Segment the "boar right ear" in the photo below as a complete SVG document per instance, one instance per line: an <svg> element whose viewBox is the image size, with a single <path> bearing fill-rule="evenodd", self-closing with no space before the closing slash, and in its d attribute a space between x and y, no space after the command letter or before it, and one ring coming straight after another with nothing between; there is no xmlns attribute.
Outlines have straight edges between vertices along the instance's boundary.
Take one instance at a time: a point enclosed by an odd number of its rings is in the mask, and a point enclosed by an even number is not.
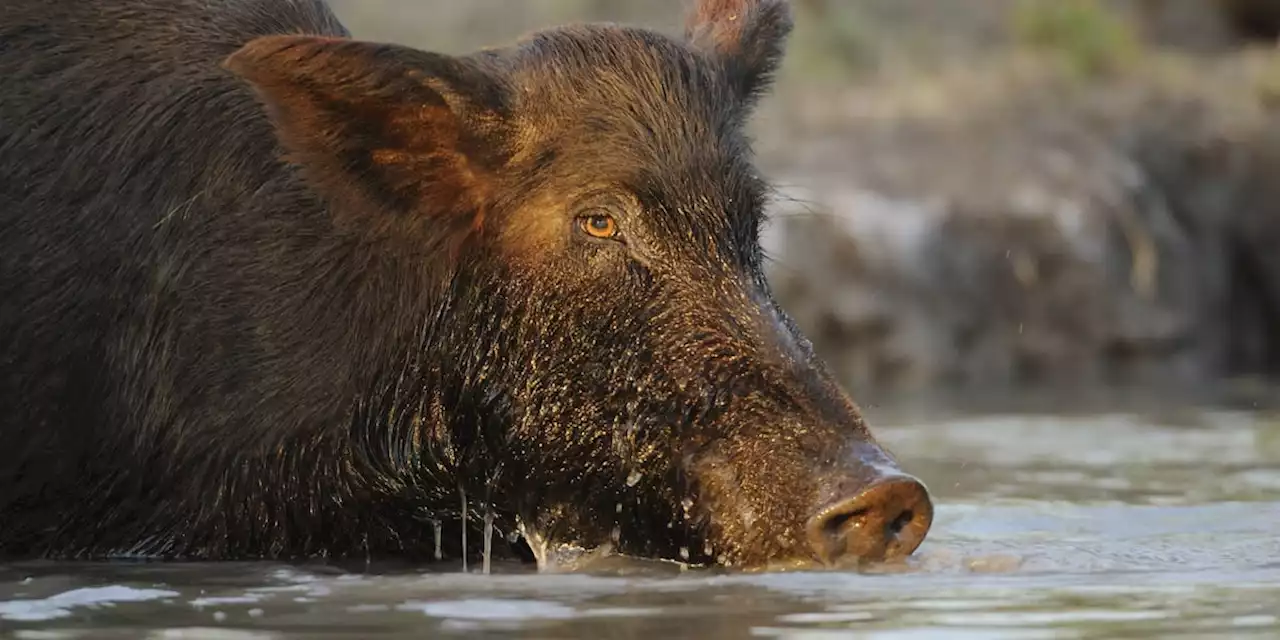
<svg viewBox="0 0 1280 640"><path fill-rule="evenodd" d="M383 229L408 225L459 238L479 228L482 221L490 177L500 160L500 145L492 143L504 119L504 92L495 77L468 60L391 45L309 36L266 36L252 41L225 60L223 66L254 86L273 123L288 160L298 165L309 184L332 204L338 216L366 218L356 221Z"/></svg>
<svg viewBox="0 0 1280 640"><path fill-rule="evenodd" d="M750 103L767 89L782 59L785 43L793 28L793 23L790 4L787 0L695 0L695 5L686 22L685 32L688 40L696 46L711 53L721 59L744 101Z"/></svg>

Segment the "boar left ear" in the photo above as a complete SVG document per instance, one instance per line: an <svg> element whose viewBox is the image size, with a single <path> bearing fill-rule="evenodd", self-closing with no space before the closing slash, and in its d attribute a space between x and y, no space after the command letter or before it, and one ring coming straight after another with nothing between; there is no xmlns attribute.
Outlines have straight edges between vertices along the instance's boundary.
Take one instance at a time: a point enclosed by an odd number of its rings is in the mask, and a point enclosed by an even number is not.
<svg viewBox="0 0 1280 640"><path fill-rule="evenodd" d="M750 103L767 89L782 59L786 40L791 32L793 25L790 3L786 0L695 0L695 5L686 22L685 33L690 42L721 59L744 100Z"/></svg>
<svg viewBox="0 0 1280 640"><path fill-rule="evenodd" d="M496 77L472 61L398 46L313 36L269 36L253 40L225 60L222 66L251 83L263 102L289 160L299 166L310 186L329 201L336 217L377 229L407 226L455 236L468 234L482 222L489 176L502 158L498 135L504 119L505 92Z"/></svg>

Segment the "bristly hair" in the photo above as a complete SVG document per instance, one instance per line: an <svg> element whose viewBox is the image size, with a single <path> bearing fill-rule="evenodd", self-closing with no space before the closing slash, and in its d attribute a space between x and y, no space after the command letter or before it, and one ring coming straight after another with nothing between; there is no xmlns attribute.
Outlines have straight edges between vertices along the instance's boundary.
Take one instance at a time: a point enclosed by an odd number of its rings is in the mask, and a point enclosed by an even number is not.
<svg viewBox="0 0 1280 640"><path fill-rule="evenodd" d="M698 0L686 19L685 34L691 43L719 58L731 80L736 83L741 97L747 103L754 102L767 90L783 58L786 40L794 27L790 3L786 0Z"/></svg>

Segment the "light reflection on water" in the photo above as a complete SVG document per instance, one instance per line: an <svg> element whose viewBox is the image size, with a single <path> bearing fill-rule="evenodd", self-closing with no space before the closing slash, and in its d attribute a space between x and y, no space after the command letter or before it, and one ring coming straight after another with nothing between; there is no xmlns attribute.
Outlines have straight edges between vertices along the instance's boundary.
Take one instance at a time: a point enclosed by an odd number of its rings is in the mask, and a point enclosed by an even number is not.
<svg viewBox="0 0 1280 640"><path fill-rule="evenodd" d="M877 433L930 487L939 503L932 535L907 567L868 573L725 574L706 572L639 571L639 575L533 575L502 565L493 576L440 573L344 574L332 568L242 564L202 565L106 565L30 564L0 568L0 634L18 638L412 638L456 634L550 638L731 637L1009 638L1196 635L1280 637L1280 421L1251 413L1207 413L1190 420L1155 420L1117 414L1088 417L994 417L922 422L880 420Z"/></svg>

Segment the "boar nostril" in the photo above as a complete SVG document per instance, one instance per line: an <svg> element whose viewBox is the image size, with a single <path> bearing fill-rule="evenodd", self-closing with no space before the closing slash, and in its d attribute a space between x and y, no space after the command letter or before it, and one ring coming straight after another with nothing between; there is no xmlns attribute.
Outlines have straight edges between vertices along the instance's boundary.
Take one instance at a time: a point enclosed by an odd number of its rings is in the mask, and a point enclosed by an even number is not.
<svg viewBox="0 0 1280 640"><path fill-rule="evenodd" d="M868 509L857 509L844 513L837 513L833 515L822 524L826 535L836 537L843 535L842 530L848 525L854 527L861 526L860 519L867 514Z"/></svg>
<svg viewBox="0 0 1280 640"><path fill-rule="evenodd" d="M922 543L932 523L932 505L925 487L915 479L903 477L877 483L855 496L828 507L809 520L807 531L810 543L822 562L833 564L843 560L892 560L908 556Z"/></svg>
<svg viewBox="0 0 1280 640"><path fill-rule="evenodd" d="M886 537L895 537L899 535L914 518L914 512L909 509L904 511L895 519L886 526Z"/></svg>

